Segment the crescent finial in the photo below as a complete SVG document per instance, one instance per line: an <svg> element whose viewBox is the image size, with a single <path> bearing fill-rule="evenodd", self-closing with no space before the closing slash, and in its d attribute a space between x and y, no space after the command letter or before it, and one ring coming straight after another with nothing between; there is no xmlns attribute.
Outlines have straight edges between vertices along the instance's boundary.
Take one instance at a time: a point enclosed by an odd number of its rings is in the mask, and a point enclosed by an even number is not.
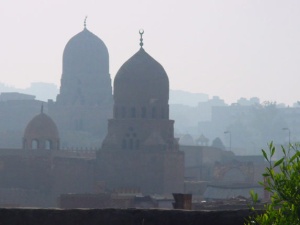
<svg viewBox="0 0 300 225"><path fill-rule="evenodd" d="M143 38L144 30L142 29L139 30L140 38L140 47L142 48L144 44L143 43Z"/></svg>

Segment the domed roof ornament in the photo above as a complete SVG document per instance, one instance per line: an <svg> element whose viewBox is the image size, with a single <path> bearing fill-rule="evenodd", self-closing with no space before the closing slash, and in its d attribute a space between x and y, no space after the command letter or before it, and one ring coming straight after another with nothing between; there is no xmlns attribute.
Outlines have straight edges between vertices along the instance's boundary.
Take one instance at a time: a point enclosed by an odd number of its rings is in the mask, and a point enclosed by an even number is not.
<svg viewBox="0 0 300 225"><path fill-rule="evenodd" d="M87 15L84 20L84 29L86 29L86 25Z"/></svg>
<svg viewBox="0 0 300 225"><path fill-rule="evenodd" d="M143 38L142 37L144 33L144 30L142 29L139 30L140 38L140 47L143 48Z"/></svg>

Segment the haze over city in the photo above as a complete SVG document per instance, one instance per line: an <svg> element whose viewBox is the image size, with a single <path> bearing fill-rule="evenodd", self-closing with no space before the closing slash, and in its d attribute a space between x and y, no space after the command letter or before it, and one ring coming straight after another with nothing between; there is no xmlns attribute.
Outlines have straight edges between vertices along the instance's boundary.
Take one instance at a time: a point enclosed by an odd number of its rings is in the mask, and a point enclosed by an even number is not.
<svg viewBox="0 0 300 225"><path fill-rule="evenodd" d="M107 46L110 56L110 74L113 79L121 65L139 49L139 29L144 28L144 48L158 61L163 65L169 77L171 89L179 89L192 92L207 93L210 97L217 95L224 99L228 103L234 102L241 97L258 97L263 101L274 101L291 105L299 100L298 88L299 78L300 44L299 19L300 2L291 0L285 1L242 1L238 0L222 1L172 1L168 0L162 1L131 0L127 1L96 1L92 0L82 1L71 1L63 0L43 1L31 0L26 1L14 0L0 2L0 23L2 30L0 46L0 82L20 88L26 88L33 82L42 82L55 83L59 88L62 69L62 53L66 43L71 37L82 30L85 16L87 16L87 28L103 40Z"/></svg>
<svg viewBox="0 0 300 225"><path fill-rule="evenodd" d="M171 220L152 214L153 209L176 209L171 218L190 218L192 214L183 217L179 210L216 210L221 212L212 216L205 214L210 222L205 222L200 214L199 223L216 224L214 217L223 222L221 210L225 210L226 220L237 222L235 218L228 217L228 210L248 209L257 199L264 204L270 200L268 192L272 176L265 175L264 170L273 175L273 166L289 165L298 153L290 159L290 150L296 150L300 140L300 99L298 94L299 50L299 3L292 1L243 1L239 0L217 1L151 1L147 0L109 1L73 1L61 0L45 1L29 0L25 2L13 0L0 5L0 24L3 30L0 47L0 214L1 222L4 214L14 215L5 209L15 207L31 207L30 214L23 214L30 220L39 220L51 224L59 221L51 211L46 211L40 216L34 216L37 208L86 209L86 216L98 222L103 220L93 216L88 209L107 209L124 213L128 207L132 221L127 223L119 217L103 211L106 218L120 219L123 224L162 224L153 222L152 218L175 225ZM72 217L72 224L84 223L92 224L77 211L62 218ZM133 208L147 209L151 213L144 216ZM22 223L33 224L22 219L20 210L16 219ZM191 222L175 219L183 225ZM188 219L194 223L198 220ZM104 222L113 225L118 223Z"/></svg>

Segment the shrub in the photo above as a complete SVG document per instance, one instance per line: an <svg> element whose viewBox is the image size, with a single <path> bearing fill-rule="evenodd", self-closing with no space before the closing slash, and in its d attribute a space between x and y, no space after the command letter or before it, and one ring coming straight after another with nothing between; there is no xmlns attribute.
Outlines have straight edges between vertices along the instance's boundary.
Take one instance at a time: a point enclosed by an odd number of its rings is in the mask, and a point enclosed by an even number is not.
<svg viewBox="0 0 300 225"><path fill-rule="evenodd" d="M283 157L276 161L271 161L276 151L272 142L269 146L269 150L268 155L265 150L261 150L263 155L268 164L263 175L265 182L260 183L264 188L264 189L270 193L270 201L264 205L264 212L261 214L256 211L255 205L258 201L258 195L251 190L250 194L254 204L250 208L253 213L253 215L248 218L246 224L249 225L253 225L257 224L262 225L300 225L300 153L297 147L290 146L288 151L282 146Z"/></svg>

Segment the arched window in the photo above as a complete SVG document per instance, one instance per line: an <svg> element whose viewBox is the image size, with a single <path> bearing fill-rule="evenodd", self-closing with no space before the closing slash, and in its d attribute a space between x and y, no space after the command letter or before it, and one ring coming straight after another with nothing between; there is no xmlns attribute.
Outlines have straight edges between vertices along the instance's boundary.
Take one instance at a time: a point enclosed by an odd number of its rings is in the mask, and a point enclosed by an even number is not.
<svg viewBox="0 0 300 225"><path fill-rule="evenodd" d="M136 118L136 110L133 106L131 109L131 118Z"/></svg>
<svg viewBox="0 0 300 225"><path fill-rule="evenodd" d="M31 146L32 149L38 149L39 148L39 144L38 140L33 140Z"/></svg>
<svg viewBox="0 0 300 225"><path fill-rule="evenodd" d="M52 149L52 141L50 140L46 140L45 143L45 149L49 149L48 150Z"/></svg>
<svg viewBox="0 0 300 225"><path fill-rule="evenodd" d="M146 118L147 116L147 114L146 107L142 107L142 111L141 116L142 118Z"/></svg>

